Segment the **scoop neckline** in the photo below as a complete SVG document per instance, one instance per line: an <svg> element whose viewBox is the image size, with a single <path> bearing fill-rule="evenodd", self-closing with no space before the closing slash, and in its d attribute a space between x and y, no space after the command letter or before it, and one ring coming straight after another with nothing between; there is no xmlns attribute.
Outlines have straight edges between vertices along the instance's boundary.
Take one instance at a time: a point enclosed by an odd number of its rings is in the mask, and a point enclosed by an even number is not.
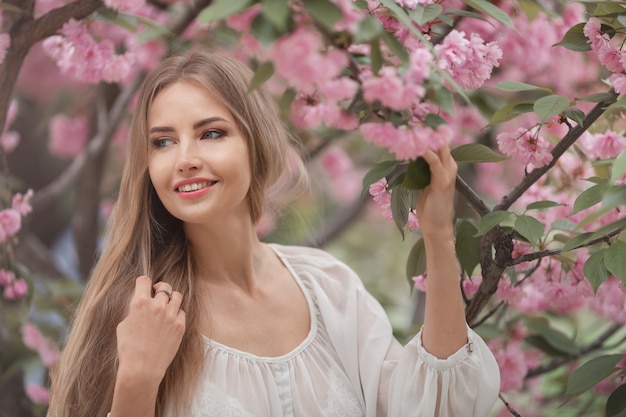
<svg viewBox="0 0 626 417"><path fill-rule="evenodd" d="M270 243L266 244L271 248L281 262L286 268L299 287L305 298L309 312L310 324L310 328L306 338L301 341L294 349L284 354L277 356L261 356L235 348L229 346L214 340L202 334L202 336L206 343L212 347L232 355L260 362L284 362L291 359L299 354L309 346L315 337L318 325L315 312L315 307L311 296L305 287L302 281L286 257L280 250L277 244Z"/></svg>

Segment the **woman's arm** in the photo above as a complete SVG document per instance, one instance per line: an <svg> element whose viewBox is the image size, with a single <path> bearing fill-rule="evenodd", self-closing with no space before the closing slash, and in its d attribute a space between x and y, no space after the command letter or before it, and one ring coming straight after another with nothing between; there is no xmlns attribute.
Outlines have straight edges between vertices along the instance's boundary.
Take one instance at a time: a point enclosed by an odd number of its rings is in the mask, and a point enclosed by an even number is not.
<svg viewBox="0 0 626 417"><path fill-rule="evenodd" d="M136 279L135 291L131 301L128 316L117 326L117 342L119 362L110 417L154 417L155 407L159 386L180 345L185 329L185 314L180 308L183 296L178 292L172 291L169 284L162 282L155 284L153 288L150 278L143 276Z"/></svg>
<svg viewBox="0 0 626 417"><path fill-rule="evenodd" d="M467 329L462 297L459 282L459 272L454 243L454 228L452 220L457 165L450 153L449 146L444 146L436 152L429 150L424 154L424 159L428 162L431 173L431 184L420 192L416 208L417 215L423 235L425 245L427 270L426 289L426 300L424 326L422 334L422 344L427 351L438 358L446 358L467 343Z"/></svg>

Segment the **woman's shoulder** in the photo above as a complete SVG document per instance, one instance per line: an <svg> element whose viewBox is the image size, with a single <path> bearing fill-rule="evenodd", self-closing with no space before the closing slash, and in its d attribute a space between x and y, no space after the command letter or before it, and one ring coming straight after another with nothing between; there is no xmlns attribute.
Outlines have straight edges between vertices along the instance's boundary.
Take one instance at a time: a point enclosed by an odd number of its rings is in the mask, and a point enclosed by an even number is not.
<svg viewBox="0 0 626 417"><path fill-rule="evenodd" d="M350 267L330 253L324 250L312 247L271 243L270 246L287 266L293 268L293 272L300 276L304 273L308 275L323 285L344 286L362 285L358 276Z"/></svg>

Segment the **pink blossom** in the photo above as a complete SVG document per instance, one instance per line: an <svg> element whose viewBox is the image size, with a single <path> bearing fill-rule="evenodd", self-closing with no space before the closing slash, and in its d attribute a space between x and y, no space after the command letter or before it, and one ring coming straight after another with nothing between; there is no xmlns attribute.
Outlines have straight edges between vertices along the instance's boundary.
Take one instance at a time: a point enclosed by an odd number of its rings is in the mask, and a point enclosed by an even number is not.
<svg viewBox="0 0 626 417"><path fill-rule="evenodd" d="M49 129L50 138L48 143L49 151L53 154L62 157L73 157L81 153L86 145L89 133L89 122L86 116L79 116L73 119L61 114L53 117L50 122Z"/></svg>
<svg viewBox="0 0 626 417"><path fill-rule="evenodd" d="M276 74L283 78L298 91L307 94L313 94L316 86L321 86L327 81L338 77L342 69L348 63L348 56L343 52L332 48L323 53L319 52L325 48L319 34L300 27L291 33L284 36L272 45L269 56L273 59Z"/></svg>
<svg viewBox="0 0 626 417"><path fill-rule="evenodd" d="M412 10L416 8L418 4L419 5L426 5L433 4L435 0L394 0L395 2L396 3L402 7Z"/></svg>
<svg viewBox="0 0 626 417"><path fill-rule="evenodd" d="M49 393L48 389L42 386L35 384L30 383L25 386L26 393L33 403L38 404L47 405L49 402Z"/></svg>
<svg viewBox="0 0 626 417"><path fill-rule="evenodd" d="M609 77L609 81L618 95L622 95L626 94L626 76L622 73L618 73L620 74L613 74Z"/></svg>
<svg viewBox="0 0 626 417"><path fill-rule="evenodd" d="M12 208L8 208L0 211L0 242L4 242L6 238L14 235L20 230L21 226L21 217L20 213L16 210Z"/></svg>
<svg viewBox="0 0 626 417"><path fill-rule="evenodd" d="M380 69L378 76L368 71L362 71L361 77L364 99L370 102L379 102L384 106L399 110L406 109L419 102L425 91L424 87L418 84L406 84L398 74L395 68L387 66Z"/></svg>
<svg viewBox="0 0 626 417"><path fill-rule="evenodd" d="M607 159L617 157L622 150L626 148L626 137L622 134L618 134L610 130L605 131L607 132L594 134L586 132L578 141L585 152L585 154L592 158Z"/></svg>
<svg viewBox="0 0 626 417"><path fill-rule="evenodd" d="M4 269L0 269L0 286L8 286L12 284L15 280L16 279L15 275L12 271L8 271Z"/></svg>
<svg viewBox="0 0 626 417"><path fill-rule="evenodd" d="M127 12L134 12L141 8L145 4L145 0L104 0L105 5L115 10Z"/></svg>
<svg viewBox="0 0 626 417"><path fill-rule="evenodd" d="M469 40L466 37L465 32L453 30L445 37L443 42L435 46L435 50L439 57L438 66L448 72L452 77L462 88L469 89L475 89L481 87L486 80L490 78L493 68L499 66L499 62L502 57L502 51L495 42L485 43L483 39L477 33L472 33Z"/></svg>
<svg viewBox="0 0 626 417"><path fill-rule="evenodd" d="M11 42L10 34L6 33L0 33L0 64L4 61L6 54L6 52L10 46Z"/></svg>
<svg viewBox="0 0 626 417"><path fill-rule="evenodd" d="M45 14L54 9L64 6L67 2L64 0L37 0L35 3L35 16L41 16Z"/></svg>
<svg viewBox="0 0 626 417"><path fill-rule="evenodd" d="M536 129L529 129L519 128L514 132L504 132L497 135L496 139L500 151L505 155L516 159L520 161L525 165L530 165L534 167L542 167L548 164L552 160L552 156L550 152L550 143L540 135Z"/></svg>
<svg viewBox="0 0 626 417"><path fill-rule="evenodd" d="M524 353L520 349L518 344L514 343L508 343L499 349L492 349L496 360L500 369L501 377L501 383L500 390L504 393L511 391L518 391L523 387L525 377L528 371L528 367Z"/></svg>
<svg viewBox="0 0 626 417"><path fill-rule="evenodd" d="M24 195L17 193L13 196L12 201L12 208L16 210L23 216L24 216L32 212L32 207L29 202L30 198L32 198L33 194L33 190L29 189Z"/></svg>
<svg viewBox="0 0 626 417"><path fill-rule="evenodd" d="M251 27L254 20L262 11L262 4L256 4L256 5L249 7L242 12L236 14L230 17L226 20L228 27L240 32L250 32Z"/></svg>
<svg viewBox="0 0 626 417"><path fill-rule="evenodd" d="M524 297L524 293L520 286L514 286L508 278L502 278L498 283L498 287L496 293L497 297L504 301L508 303L515 304L519 303Z"/></svg>
<svg viewBox="0 0 626 417"><path fill-rule="evenodd" d="M391 209L391 194L387 188L387 182L385 178L384 178L370 185L369 192L377 206L380 208L385 218L389 220L393 220Z"/></svg>
<svg viewBox="0 0 626 417"><path fill-rule="evenodd" d="M592 18L584 25L583 32L588 39L588 43L590 44L592 49L597 55L601 63L611 72L622 72L625 68L621 61L624 56L621 47L611 45L611 39L608 34L601 32L601 21L596 18Z"/></svg>
<svg viewBox="0 0 626 417"><path fill-rule="evenodd" d="M463 291L466 297L472 297L477 291L479 287L482 282L482 275L471 277L463 279L462 283Z"/></svg>
<svg viewBox="0 0 626 417"><path fill-rule="evenodd" d="M434 130L429 127L420 124L395 126L388 122L382 123L361 123L360 130L365 141L371 142L378 146L387 148L390 151L395 154L398 160L402 160L415 159L420 156L428 149L436 149L445 144L449 144L452 138L452 130L446 125L441 125Z"/></svg>
<svg viewBox="0 0 626 417"><path fill-rule="evenodd" d="M3 293L3 297L8 300L15 300L21 298L28 293L28 286L26 282L23 278L17 278L12 283L5 287Z"/></svg>
<svg viewBox="0 0 626 417"><path fill-rule="evenodd" d="M335 147L329 149L324 152L321 158L321 165L332 180L336 180L353 168L352 162L345 152L339 148Z"/></svg>
<svg viewBox="0 0 626 417"><path fill-rule="evenodd" d="M60 355L60 352L55 342L51 339L44 336L36 326L31 323L26 323L22 328L22 341L26 347L38 353L44 365L50 367L56 363Z"/></svg>
<svg viewBox="0 0 626 417"><path fill-rule="evenodd" d="M426 282L426 276L422 275L417 275L419 276L414 276L412 279L414 283L415 288L423 292L426 292L426 287L427 289Z"/></svg>

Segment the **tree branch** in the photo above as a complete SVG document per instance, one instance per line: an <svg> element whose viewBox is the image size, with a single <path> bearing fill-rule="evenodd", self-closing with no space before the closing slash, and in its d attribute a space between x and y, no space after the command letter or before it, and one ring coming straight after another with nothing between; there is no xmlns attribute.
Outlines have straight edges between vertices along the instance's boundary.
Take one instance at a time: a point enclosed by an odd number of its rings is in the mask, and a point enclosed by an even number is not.
<svg viewBox="0 0 626 417"><path fill-rule="evenodd" d="M491 210L484 202L476 192L457 174L455 187L457 191L464 197L469 204L481 217L489 213Z"/></svg>
<svg viewBox="0 0 626 417"><path fill-rule="evenodd" d="M575 360L589 353L602 348L605 342L619 330L625 327L619 323L615 323L593 342L586 346L581 348L577 354L556 358L547 364L533 368L532 368L527 372L526 379L538 376L549 372L567 363Z"/></svg>

